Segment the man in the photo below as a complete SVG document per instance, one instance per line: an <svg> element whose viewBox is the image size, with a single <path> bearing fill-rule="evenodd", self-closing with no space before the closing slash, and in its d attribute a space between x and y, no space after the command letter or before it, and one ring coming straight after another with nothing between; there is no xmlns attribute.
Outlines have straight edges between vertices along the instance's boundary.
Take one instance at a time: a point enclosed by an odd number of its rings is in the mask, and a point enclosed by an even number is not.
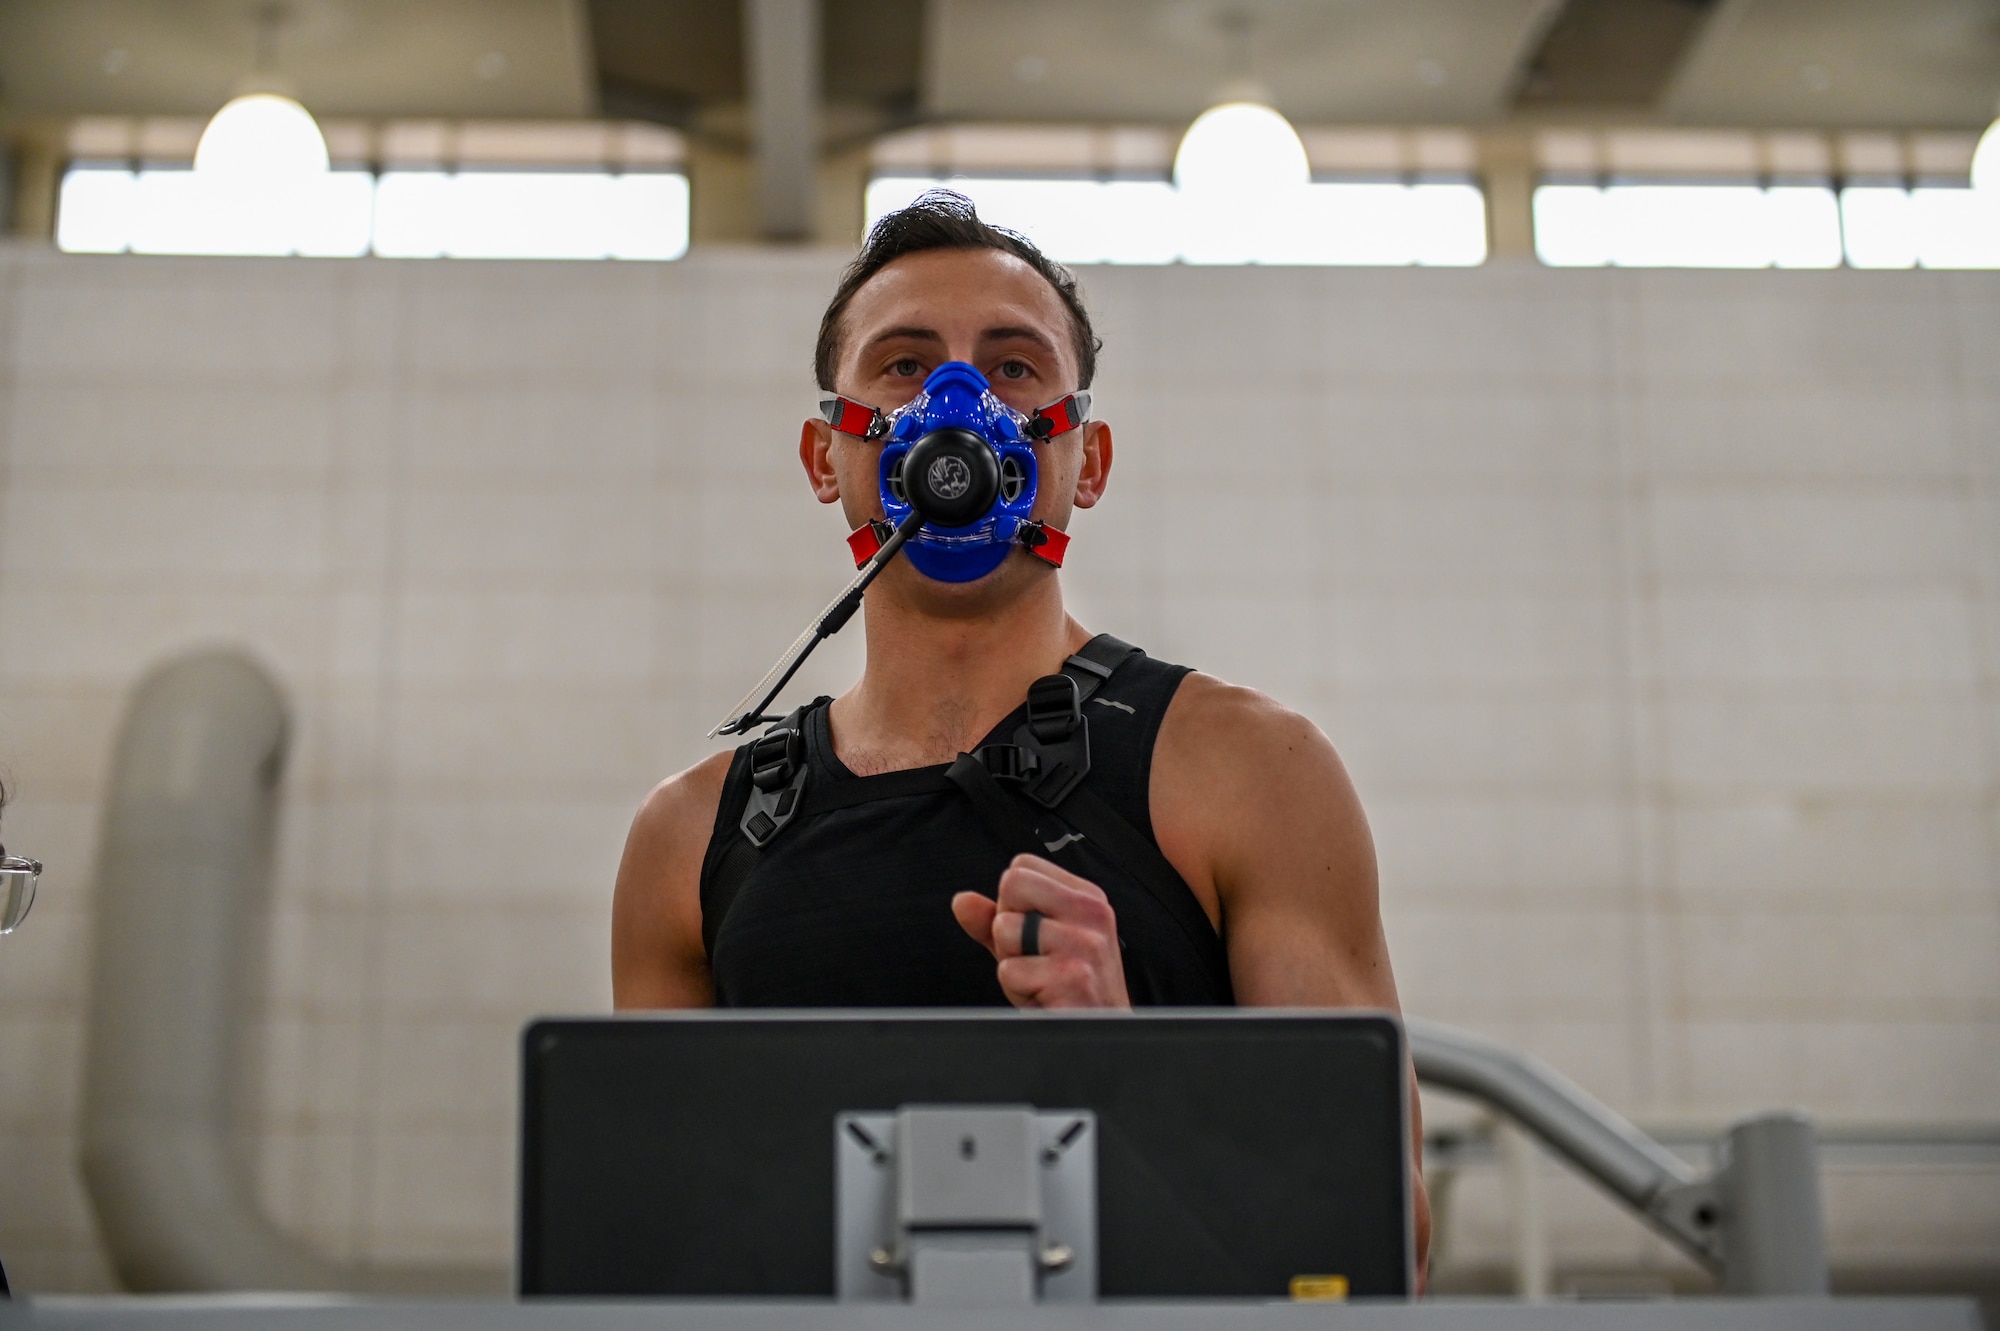
<svg viewBox="0 0 2000 1331"><path fill-rule="evenodd" d="M748 749L714 755L656 787L634 821L615 885L612 982L618 1007L931 1005L1006 1001L1021 1007L1129 1007L1134 1001L1396 1009L1397 997L1378 911L1375 857L1365 816L1334 748L1311 722L1254 691L1114 649L1088 708L1093 828L1124 827L1123 855L1020 800L1020 824L1046 853L1007 855L1007 810L982 809L953 785L990 777L967 756L1013 733L1029 689L1093 642L1067 611L1047 541L1106 495L1115 451L1109 425L1047 408L1090 386L1098 347L1072 278L1021 238L981 223L966 200L940 191L881 221L845 276L822 325L815 372L834 409L802 427L799 458L819 502L838 503L860 539L885 517L882 417L969 364L1010 416L1032 424L1034 519L991 571L962 581L924 573L914 556L890 561L865 596L867 665L854 688L798 717L801 806L760 848L747 834L757 790ZM1420 1270L1429 1209L1417 1182Z"/></svg>

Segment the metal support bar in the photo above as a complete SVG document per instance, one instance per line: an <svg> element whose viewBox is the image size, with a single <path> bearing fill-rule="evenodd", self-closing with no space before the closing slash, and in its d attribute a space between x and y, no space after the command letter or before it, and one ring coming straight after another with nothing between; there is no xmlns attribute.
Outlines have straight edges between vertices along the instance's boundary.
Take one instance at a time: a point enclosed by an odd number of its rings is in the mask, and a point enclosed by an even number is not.
<svg viewBox="0 0 2000 1331"><path fill-rule="evenodd" d="M817 110L820 97L820 11L818 0L747 0L743 8L762 235L771 240L805 240L812 234L818 146Z"/></svg>
<svg viewBox="0 0 2000 1331"><path fill-rule="evenodd" d="M1420 1082L1482 1101L1516 1121L1555 1153L1629 1206L1643 1220L1722 1276L1727 1292L1767 1296L1824 1294L1829 1288L1814 1131L1809 1119L1797 1114L1771 1114L1746 1120L1731 1129L1720 1166L1706 1178L1616 1113L1539 1061L1446 1026L1415 1020L1406 1022L1415 1070Z"/></svg>

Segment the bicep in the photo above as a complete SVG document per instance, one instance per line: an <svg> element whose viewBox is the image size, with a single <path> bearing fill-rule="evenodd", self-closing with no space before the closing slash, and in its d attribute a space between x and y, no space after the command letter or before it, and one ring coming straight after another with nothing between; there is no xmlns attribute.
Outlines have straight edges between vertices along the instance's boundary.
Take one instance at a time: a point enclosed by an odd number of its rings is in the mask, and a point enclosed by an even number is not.
<svg viewBox="0 0 2000 1331"><path fill-rule="evenodd" d="M702 818L700 767L656 788L635 817L620 864L614 892L611 941L613 1003L618 1010L712 1006L712 987L702 935L699 893L700 866L708 822L712 821L714 798L707 800L707 818Z"/></svg>

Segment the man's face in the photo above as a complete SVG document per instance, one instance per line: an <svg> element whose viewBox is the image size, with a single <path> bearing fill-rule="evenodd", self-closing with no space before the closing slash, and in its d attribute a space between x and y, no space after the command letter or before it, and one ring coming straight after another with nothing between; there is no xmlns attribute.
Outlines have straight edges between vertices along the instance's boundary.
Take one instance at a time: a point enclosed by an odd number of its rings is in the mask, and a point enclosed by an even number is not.
<svg viewBox="0 0 2000 1331"><path fill-rule="evenodd" d="M951 360L969 363L986 375L999 399L1025 414L1077 390L1078 368L1067 309L1051 285L1017 256L993 249L921 251L889 263L854 294L842 319L834 391L855 401L886 410L908 403L936 367ZM1073 509L1094 504L1101 482L1097 467L1080 489L1088 438L1108 465L1109 432L1097 422L1034 446L1039 474L1033 517L1066 529ZM850 528L883 516L878 479L881 444L834 432L817 436L809 421L806 455L815 436L826 440L823 472L806 456L817 494L825 502L839 501ZM1016 551L995 573L976 583L950 585L969 589L1034 573L1024 552ZM882 576L929 583L899 559ZM951 595L951 586L935 583L939 595Z"/></svg>

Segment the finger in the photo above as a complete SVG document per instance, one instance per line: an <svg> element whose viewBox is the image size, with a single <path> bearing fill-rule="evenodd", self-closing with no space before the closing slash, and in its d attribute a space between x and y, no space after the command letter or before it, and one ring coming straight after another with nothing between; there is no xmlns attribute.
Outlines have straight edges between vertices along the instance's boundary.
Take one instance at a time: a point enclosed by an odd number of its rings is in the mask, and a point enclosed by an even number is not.
<svg viewBox="0 0 2000 1331"><path fill-rule="evenodd" d="M1036 929L1037 947L1031 952L1025 947L1028 913L1002 910L993 918L992 935L996 958L1081 952L1084 938L1076 929L1052 918L1043 912L1033 912L1041 917Z"/></svg>
<svg viewBox="0 0 2000 1331"><path fill-rule="evenodd" d="M1044 862L1022 864L1018 861L1001 874L997 892L997 903L1000 911L1022 913L1036 909L1048 917L1089 927L1109 928L1114 920L1107 896L1096 885L1058 870L1062 877L1058 878Z"/></svg>
<svg viewBox="0 0 2000 1331"><path fill-rule="evenodd" d="M1118 917L1102 887L1084 880L1073 886L1056 880L1032 865L1016 865L1000 875L1000 890L996 895L1001 912L1024 916L1029 911L1039 911L1048 919L1057 919L1077 929L1109 935L1118 929Z"/></svg>
<svg viewBox="0 0 2000 1331"><path fill-rule="evenodd" d="M1069 886L1081 889L1095 889L1095 884L1052 860L1029 853L1019 853L1010 862L1009 868L1018 867L1034 870Z"/></svg>
<svg viewBox="0 0 2000 1331"><path fill-rule="evenodd" d="M965 891L955 894L950 903L954 917L967 934L996 956L1000 955L996 947L995 934L995 920L1000 908L994 900L976 892Z"/></svg>
<svg viewBox="0 0 2000 1331"><path fill-rule="evenodd" d="M995 970L1005 995L1015 1006L1027 1008L1093 1008L1111 1005L1103 995L1092 968L1076 957L1046 956L1031 957L1017 956L1003 959Z"/></svg>

